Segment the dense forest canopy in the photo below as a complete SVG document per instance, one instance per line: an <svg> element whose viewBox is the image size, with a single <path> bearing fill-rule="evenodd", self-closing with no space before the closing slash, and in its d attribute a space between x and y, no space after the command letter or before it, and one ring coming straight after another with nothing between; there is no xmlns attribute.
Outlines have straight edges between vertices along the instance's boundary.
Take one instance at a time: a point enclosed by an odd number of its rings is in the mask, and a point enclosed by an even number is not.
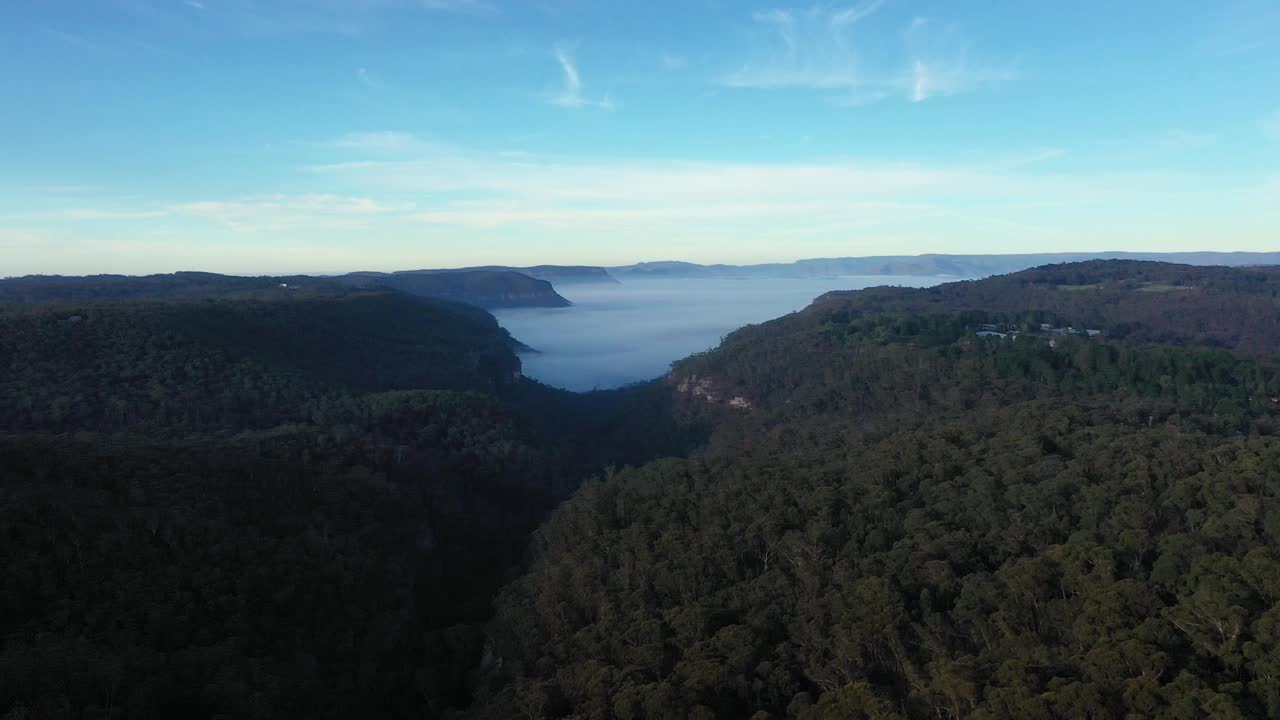
<svg viewBox="0 0 1280 720"><path fill-rule="evenodd" d="M99 275L78 277L35 275L0 279L0 303L58 303L174 300L181 299L272 299L333 294L345 288L394 289L413 295L463 303L486 308L519 307L563 307L570 304L547 281L511 270L475 269L446 273L395 273L357 272L339 276L263 276L245 277L198 272L181 272L143 276Z"/></svg>
<svg viewBox="0 0 1280 720"><path fill-rule="evenodd" d="M952 283L921 290L883 288L862 293L829 293L816 304L856 312L922 313L971 309L991 312L1022 313L1034 311L1051 320L1080 327L1106 327L1136 340L1181 345L1200 344L1273 352L1280 347L1280 267L1239 268L1205 267L1121 260L1052 265L978 281Z"/></svg>
<svg viewBox="0 0 1280 720"><path fill-rule="evenodd" d="M168 303L153 302L63 307L37 312L0 313L0 367L5 370L0 388L0 428L8 430L102 430L152 428L176 431L191 428L257 429L296 420L308 400L336 393L410 388L487 389L517 381L520 361L511 353L515 343L488 314L467 306L420 299L394 292L374 291L270 300L216 300Z"/></svg>
<svg viewBox="0 0 1280 720"><path fill-rule="evenodd" d="M661 395L624 391L578 396L522 379L516 342L482 309L380 289L323 291L168 301L0 305L0 562L7 571L0 592L0 717L349 717L371 712L384 717L422 717L471 702L467 668L479 664L491 597L521 560L527 532L586 475L609 463L638 463L656 455L681 452L696 436L674 425Z"/></svg>
<svg viewBox="0 0 1280 720"><path fill-rule="evenodd" d="M884 288L826 295L804 311L732 333L718 349L677 362L666 379L619 391L574 396L519 377L515 342L485 311L381 289L104 304L90 300L0 308L0 563L0 712L10 717L190 717L757 718L1248 718L1280 715L1280 272L1111 261L1056 266L923 290Z"/></svg>
<svg viewBox="0 0 1280 720"><path fill-rule="evenodd" d="M707 718L992 718L1259 717L1280 715L1276 629L1280 611L1280 368L1276 272L1109 262L1062 266L923 290L884 288L825 296L807 310L732 334L718 349L678 362L666 382L686 413L714 420L711 443L691 456L623 470L584 487L537 533L532 570L503 591L490 632L495 651L474 717Z"/></svg>

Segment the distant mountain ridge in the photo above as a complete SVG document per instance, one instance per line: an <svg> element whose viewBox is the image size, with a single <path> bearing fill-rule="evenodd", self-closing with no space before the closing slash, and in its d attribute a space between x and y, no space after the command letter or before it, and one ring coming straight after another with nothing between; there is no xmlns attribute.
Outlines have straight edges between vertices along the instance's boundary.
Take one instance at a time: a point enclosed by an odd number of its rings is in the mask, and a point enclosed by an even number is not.
<svg viewBox="0 0 1280 720"><path fill-rule="evenodd" d="M463 303L488 309L516 307L565 307L571 304L556 292L549 282L512 271L473 270L444 273L395 273L358 272L334 277L322 277L301 275L246 277L200 272L182 272L141 276L111 275L74 276L30 276L0 279L0 302L26 303L204 299L209 298L249 298L270 299L278 295L300 296L327 295L359 289L389 288L417 296Z"/></svg>
<svg viewBox="0 0 1280 720"><path fill-rule="evenodd" d="M571 303L556 292L550 282L513 271L476 269L447 272L415 271L390 273L357 272L335 278L339 283L364 287L387 287L415 295L466 303L489 309L520 307L568 307Z"/></svg>
<svg viewBox="0 0 1280 720"><path fill-rule="evenodd" d="M596 283L617 284L618 280L611 275L606 268L594 266L541 265L525 267L490 265L448 269L428 269L392 272L393 275L462 273L469 272L513 272L559 284L575 284Z"/></svg>
<svg viewBox="0 0 1280 720"><path fill-rule="evenodd" d="M927 254L912 256L880 256L802 259L795 262L748 265L713 264L707 265L676 261L647 262L608 268L613 275L624 280L629 277L740 278L801 278L858 275L949 276L961 278L975 278L1010 273L1045 265L1094 260L1127 259L1195 265L1250 266L1280 264L1280 252L1258 253L1232 252L1139 253L1118 251L1095 253L1047 253L980 255Z"/></svg>

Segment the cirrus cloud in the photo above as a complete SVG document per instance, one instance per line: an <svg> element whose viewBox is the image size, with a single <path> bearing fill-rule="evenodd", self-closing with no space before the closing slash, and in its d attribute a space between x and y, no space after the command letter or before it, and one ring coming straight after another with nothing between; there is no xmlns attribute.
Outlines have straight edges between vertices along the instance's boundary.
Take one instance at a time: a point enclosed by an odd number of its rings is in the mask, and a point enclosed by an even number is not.
<svg viewBox="0 0 1280 720"><path fill-rule="evenodd" d="M925 17L912 18L896 42L884 42L894 34L883 29L873 32L864 26L871 24L884 2L874 0L861 5L842 8L815 7L804 10L772 10L751 15L757 31L749 59L737 69L719 78L728 87L766 90L787 89L807 89L827 93L838 105L855 106L868 104L896 94L914 102L996 86L1017 77L1013 65L976 62L964 36L955 26L941 26Z"/></svg>

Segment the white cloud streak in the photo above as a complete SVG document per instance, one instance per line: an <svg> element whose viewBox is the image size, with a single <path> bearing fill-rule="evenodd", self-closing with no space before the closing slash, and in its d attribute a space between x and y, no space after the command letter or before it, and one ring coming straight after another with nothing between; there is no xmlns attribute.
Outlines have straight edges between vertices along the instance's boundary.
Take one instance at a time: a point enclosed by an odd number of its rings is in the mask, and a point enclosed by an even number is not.
<svg viewBox="0 0 1280 720"><path fill-rule="evenodd" d="M255 232L278 231L309 227L339 227L356 228L369 225L372 217L394 213L409 206L398 207L366 197L343 196L331 194L283 195L276 194L231 201L200 201L171 205L165 209L168 214L198 218L216 223L236 232Z"/></svg>
<svg viewBox="0 0 1280 720"><path fill-rule="evenodd" d="M708 261L729 261L787 253L800 257L836 253L937 252L963 244L974 252L1011 251L1029 240L1078 250L1083 239L1131 245L1132 238L1147 238L1163 247L1195 247L1206 237L1230 233L1240 248L1267 242L1263 234L1279 220L1275 178L1217 177L1156 172L1055 172L1045 166L1064 152L1051 147L997 153L955 165L870 163L850 160L769 163L662 160L578 160L527 153L484 152L432 143L402 132L360 132L317 144L338 161L307 167L298 185L329 190L311 194L269 194L129 208L112 203L95 210L87 198L76 197L74 209L45 217L0 217L0 239L19 244L36 236L14 229L16 223L60 228L69 236L124 243L134 238L201 238L242 247L321 244L346 250L351 268L380 252L392 264L473 264L477 262L605 262L666 256ZM1226 226L1207 228L1195 218L1222 218Z"/></svg>
<svg viewBox="0 0 1280 720"><path fill-rule="evenodd" d="M555 57L562 71L564 86L562 91L551 98L551 103L568 108L596 107L608 110L614 108L614 104L608 96L598 99L588 99L583 96L583 87L579 71L570 53L563 46L556 46L553 51Z"/></svg>
<svg viewBox="0 0 1280 720"><path fill-rule="evenodd" d="M807 89L827 92L838 105L854 106L869 104L896 94L915 103L1003 83L1016 76L1012 68L971 62L968 48L956 29L937 29L927 18L915 18L906 26L898 46L859 42L855 27L871 22L884 3L878 0L855 6L840 8L817 7L802 11L776 10L753 13L752 20L761 31L752 50L753 56L738 69L722 77L721 83L730 87L768 90L785 89Z"/></svg>
<svg viewBox="0 0 1280 720"><path fill-rule="evenodd" d="M411 159L350 161L310 167L311 172L340 185L414 200L418 209L403 214L408 219L431 226L476 229L553 229L558 231L609 232L640 228L663 233L755 231L761 226L792 232L808 227L842 228L847 233L872 225L915 226L928 217L984 217L983 224L1008 230L1020 225L1050 234L1048 227L1027 220L1026 207L1080 207L1110 203L1120 196L1170 197L1196 186L1193 181L1168 175L1127 173L1082 177L1031 172L1026 167L1062 156L1063 149L1041 148L962 166L935 166L841 162L805 163L720 163L655 160L580 162L527 154L512 156L436 146ZM970 206L986 208L982 213L967 215L958 210ZM1002 218L1000 208L1018 207Z"/></svg>
<svg viewBox="0 0 1280 720"><path fill-rule="evenodd" d="M71 220L119 220L140 219L162 217L168 214L168 211L160 210L138 211L134 210L128 211L107 210L88 208L73 208L61 212L58 216Z"/></svg>

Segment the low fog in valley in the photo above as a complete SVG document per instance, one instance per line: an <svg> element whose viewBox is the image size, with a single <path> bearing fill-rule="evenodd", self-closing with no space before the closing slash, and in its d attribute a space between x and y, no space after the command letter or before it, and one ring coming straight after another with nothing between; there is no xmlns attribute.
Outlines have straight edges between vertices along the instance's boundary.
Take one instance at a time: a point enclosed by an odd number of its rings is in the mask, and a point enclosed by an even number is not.
<svg viewBox="0 0 1280 720"><path fill-rule="evenodd" d="M514 337L537 351L521 355L525 375L553 386L576 391L613 388L658 377L667 371L671 362L716 346L723 336L744 325L763 322L804 308L816 297L828 291L858 289L881 285L924 287L955 278L878 276L802 279L629 279L621 284L566 284L556 289L574 304L566 308L521 308L495 311L496 318Z"/></svg>

